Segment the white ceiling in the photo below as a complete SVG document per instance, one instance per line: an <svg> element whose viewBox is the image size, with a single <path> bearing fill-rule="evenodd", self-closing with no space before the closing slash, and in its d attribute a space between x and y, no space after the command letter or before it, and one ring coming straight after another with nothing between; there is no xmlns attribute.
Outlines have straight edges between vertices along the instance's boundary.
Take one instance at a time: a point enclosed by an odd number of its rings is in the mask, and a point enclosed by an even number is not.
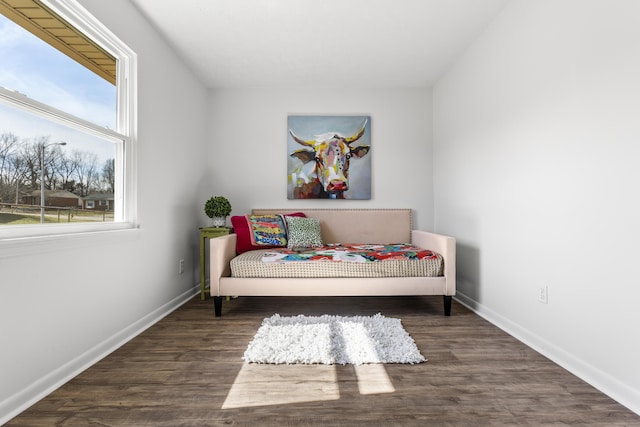
<svg viewBox="0 0 640 427"><path fill-rule="evenodd" d="M455 59L482 31L509 0L179 0L131 0L169 41L207 86L214 88L401 88L430 87Z"/></svg>

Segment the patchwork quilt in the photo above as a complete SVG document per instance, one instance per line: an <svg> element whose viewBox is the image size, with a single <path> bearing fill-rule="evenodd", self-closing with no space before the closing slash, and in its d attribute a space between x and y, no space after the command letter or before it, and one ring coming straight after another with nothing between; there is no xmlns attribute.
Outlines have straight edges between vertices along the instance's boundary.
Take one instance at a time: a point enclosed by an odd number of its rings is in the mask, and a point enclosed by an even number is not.
<svg viewBox="0 0 640 427"><path fill-rule="evenodd" d="M438 255L431 251L407 244L401 244L382 245L360 244L331 244L321 247L294 249L280 248L269 250L262 255L262 262L269 263L278 263L295 261L316 262L321 261L344 262L366 263L383 261L388 260L406 260L437 259Z"/></svg>
<svg viewBox="0 0 640 427"><path fill-rule="evenodd" d="M274 248L248 251L233 258L230 264L232 277L249 278L322 278L326 277L341 278L358 277L362 278L389 277L434 277L443 275L443 259L440 254L407 244L377 245L351 244L334 244L321 247L302 249Z"/></svg>

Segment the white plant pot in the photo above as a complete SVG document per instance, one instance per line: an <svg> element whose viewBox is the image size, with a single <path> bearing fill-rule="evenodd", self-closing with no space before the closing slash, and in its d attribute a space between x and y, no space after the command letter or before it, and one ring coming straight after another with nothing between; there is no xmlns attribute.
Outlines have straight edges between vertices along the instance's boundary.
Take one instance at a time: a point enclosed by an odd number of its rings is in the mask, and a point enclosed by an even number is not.
<svg viewBox="0 0 640 427"><path fill-rule="evenodd" d="M226 224L226 217L212 217L212 223L213 227L224 227Z"/></svg>

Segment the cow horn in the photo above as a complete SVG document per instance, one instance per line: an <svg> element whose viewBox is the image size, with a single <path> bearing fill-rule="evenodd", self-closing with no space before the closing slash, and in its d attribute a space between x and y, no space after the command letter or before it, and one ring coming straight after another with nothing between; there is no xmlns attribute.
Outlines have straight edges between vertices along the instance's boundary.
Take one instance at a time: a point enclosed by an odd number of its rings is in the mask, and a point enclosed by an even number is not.
<svg viewBox="0 0 640 427"><path fill-rule="evenodd" d="M293 132L290 128L290 131L289 131L293 139L298 143L302 145L313 147L315 146L315 142L314 140L308 141L303 140L293 133Z"/></svg>
<svg viewBox="0 0 640 427"><path fill-rule="evenodd" d="M344 141L348 144L350 144L356 141L363 136L368 119L367 121L366 119L362 127L357 133L350 137L344 139Z"/></svg>

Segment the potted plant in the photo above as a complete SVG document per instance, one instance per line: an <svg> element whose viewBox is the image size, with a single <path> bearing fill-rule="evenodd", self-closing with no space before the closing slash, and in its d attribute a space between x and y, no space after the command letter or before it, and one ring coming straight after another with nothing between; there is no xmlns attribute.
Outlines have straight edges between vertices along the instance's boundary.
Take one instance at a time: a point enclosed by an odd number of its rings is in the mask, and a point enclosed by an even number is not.
<svg viewBox="0 0 640 427"><path fill-rule="evenodd" d="M204 206L204 210L207 216L212 219L214 227L224 227L226 224L226 217L231 213L232 207L228 199L223 196L214 196L207 200Z"/></svg>

